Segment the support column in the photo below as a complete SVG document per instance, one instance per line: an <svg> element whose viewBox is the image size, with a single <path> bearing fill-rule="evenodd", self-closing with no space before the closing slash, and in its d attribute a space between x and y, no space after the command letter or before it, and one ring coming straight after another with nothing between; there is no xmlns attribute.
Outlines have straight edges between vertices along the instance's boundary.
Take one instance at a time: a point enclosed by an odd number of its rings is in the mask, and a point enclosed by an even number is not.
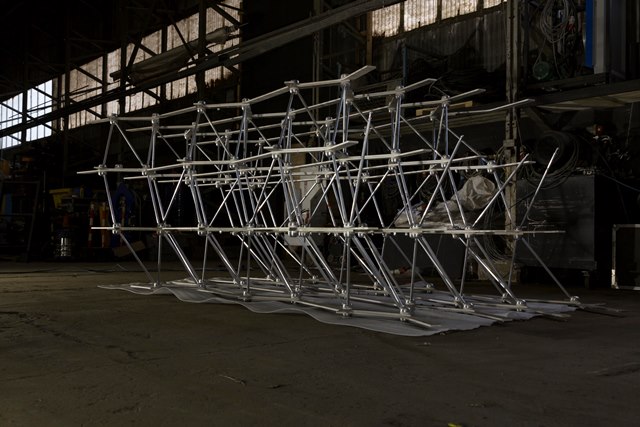
<svg viewBox="0 0 640 427"><path fill-rule="evenodd" d="M61 184L64 188L67 184L67 173L69 161L69 124L70 116L68 112L62 117L62 133L63 155L62 168L61 172L62 180ZM71 46L70 41L65 44L65 63L64 86L64 92L60 95L64 97L64 105L65 109L71 105L70 84L71 58ZM68 42L71 34L71 6L67 4L65 8L65 32Z"/></svg>
<svg viewBox="0 0 640 427"><path fill-rule="evenodd" d="M323 51L322 39L323 35L323 30L320 30L313 34L313 39L312 80L317 81L321 80ZM314 15L317 16L321 14L323 10L323 0L314 0L313 3L314 11ZM320 102L320 88L315 86L312 90L312 103L316 104ZM319 111L314 111L315 120L319 120Z"/></svg>
<svg viewBox="0 0 640 427"><path fill-rule="evenodd" d="M366 65L372 65L373 63L373 12L367 12L366 20L367 18L366 27L366 52L365 59Z"/></svg>
<svg viewBox="0 0 640 427"><path fill-rule="evenodd" d="M135 53L135 48L130 61L127 56L127 49L129 42L128 32L129 26L129 8L128 3L124 0L120 0L118 6L120 10L121 17L120 36L121 45L120 52L120 69L124 71L119 81L120 95L118 99L118 115L122 116L126 114L126 98L125 94L127 87L127 82L130 71L129 64L133 65ZM117 164L122 164L125 149L122 143L122 137L120 136L112 142L112 147L117 156ZM115 183L119 183L122 178L121 174L117 174Z"/></svg>
<svg viewBox="0 0 640 427"><path fill-rule="evenodd" d="M506 92L507 102L511 103L516 101L518 97L521 72L520 68L521 50L520 0L507 0L506 25ZM519 112L517 108L508 109L505 124L505 139L503 143L505 163L517 163L520 142L519 137L518 120ZM512 230L517 226L516 209L517 196L516 191L516 178L507 185L505 190L506 208L510 212L505 212L505 230ZM513 171L513 167L504 169L507 177Z"/></svg>
<svg viewBox="0 0 640 427"><path fill-rule="evenodd" d="M203 60L206 55L206 44L207 22L207 8L205 0L200 0L199 3L198 36L198 44L197 51L199 60ZM205 70L201 71L198 71L195 76L198 98L198 100L205 100Z"/></svg>

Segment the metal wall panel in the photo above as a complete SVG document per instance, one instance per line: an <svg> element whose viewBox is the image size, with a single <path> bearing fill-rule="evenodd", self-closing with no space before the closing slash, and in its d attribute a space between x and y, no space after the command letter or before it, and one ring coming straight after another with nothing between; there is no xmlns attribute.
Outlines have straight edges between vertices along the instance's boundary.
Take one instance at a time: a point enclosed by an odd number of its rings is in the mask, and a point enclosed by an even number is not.
<svg viewBox="0 0 640 427"><path fill-rule="evenodd" d="M494 71L499 68L505 63L506 41L506 36L505 17L503 11L499 9L485 15L482 24L483 38L482 36L483 48L484 68L488 71Z"/></svg>
<svg viewBox="0 0 640 427"><path fill-rule="evenodd" d="M504 15L502 10L498 9L482 15L475 14L465 19L447 21L443 24L437 24L423 27L407 33L401 38L396 37L381 40L375 53L379 69L384 71L401 68L401 50L403 41L409 47L407 60L408 64L421 57L453 57L448 60L455 62L450 65L458 69L481 67L490 72L494 71L503 65L505 60L505 30Z"/></svg>

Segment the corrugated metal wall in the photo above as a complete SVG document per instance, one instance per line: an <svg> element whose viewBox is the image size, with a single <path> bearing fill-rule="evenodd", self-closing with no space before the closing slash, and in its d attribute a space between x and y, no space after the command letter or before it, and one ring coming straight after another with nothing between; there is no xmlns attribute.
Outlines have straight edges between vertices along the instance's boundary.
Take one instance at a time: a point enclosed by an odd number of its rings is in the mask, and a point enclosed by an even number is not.
<svg viewBox="0 0 640 427"><path fill-rule="evenodd" d="M505 63L505 24L503 10L497 9L481 15L475 14L465 19L460 19L424 27L407 33L400 38L379 39L375 45L374 59L380 71L386 71L401 68L401 52L402 42L407 43L407 63L422 58L450 57L448 61L456 61L450 65L460 69L476 68L480 67L489 72L494 71Z"/></svg>
<svg viewBox="0 0 640 427"><path fill-rule="evenodd" d="M485 15L482 21L483 41L483 50L484 66L487 71L494 71L505 63L506 41L506 29L504 13L500 10L495 11Z"/></svg>

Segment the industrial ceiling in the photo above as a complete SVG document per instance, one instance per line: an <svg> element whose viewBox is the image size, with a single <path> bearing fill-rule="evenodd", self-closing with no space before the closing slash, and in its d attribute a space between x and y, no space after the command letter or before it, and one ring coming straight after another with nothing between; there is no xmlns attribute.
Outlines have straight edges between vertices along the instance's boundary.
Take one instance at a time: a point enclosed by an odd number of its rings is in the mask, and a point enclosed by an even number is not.
<svg viewBox="0 0 640 427"><path fill-rule="evenodd" d="M117 49L124 43L128 43L145 34L171 24L198 11L198 0L140 0L128 1L122 0L106 1L68 0L56 2L42 0L16 1L0 11L0 52L2 59L0 70L0 99L8 98L28 88L65 72L67 62L70 67L78 66L104 53Z"/></svg>

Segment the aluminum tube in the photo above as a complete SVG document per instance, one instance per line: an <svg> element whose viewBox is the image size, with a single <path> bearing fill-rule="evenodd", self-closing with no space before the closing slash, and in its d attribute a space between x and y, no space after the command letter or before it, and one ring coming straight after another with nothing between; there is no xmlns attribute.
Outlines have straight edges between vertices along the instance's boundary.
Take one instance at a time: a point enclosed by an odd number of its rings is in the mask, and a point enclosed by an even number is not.
<svg viewBox="0 0 640 427"><path fill-rule="evenodd" d="M460 302L461 304L466 305L467 303L464 298L457 290L455 286L444 268L438 259L432 248L423 236L420 236L416 238L419 244L423 249L429 258L441 277L452 296Z"/></svg>
<svg viewBox="0 0 640 427"><path fill-rule="evenodd" d="M162 217L160 222L165 223L168 216L175 200L181 184L183 183L185 172L186 174L186 169L183 169L180 178L176 184L170 200L166 210L167 211L163 212Z"/></svg>
<svg viewBox="0 0 640 427"><path fill-rule="evenodd" d="M119 125L118 122L115 122L115 126L119 131L122 137L125 141L129 147L129 148L136 158L141 166L144 166L144 162L143 162L131 143L124 132Z"/></svg>
<svg viewBox="0 0 640 427"><path fill-rule="evenodd" d="M234 268L226 254L221 246L215 237L210 233L206 237L207 242L214 248L217 254L225 266L227 270L234 280L238 281L239 279L238 275L238 271Z"/></svg>
<svg viewBox="0 0 640 427"><path fill-rule="evenodd" d="M502 184L478 217L476 219L472 226L475 227L480 220L486 213L490 207L504 190L506 186L516 175L521 166L523 165L528 157L528 154L522 160L516 167Z"/></svg>
<svg viewBox="0 0 640 427"><path fill-rule="evenodd" d="M534 256L540 265L544 268L547 273L565 295L567 298L571 299L573 298L552 272L549 268L543 261L537 253L531 246L526 239L520 239L525 245L529 249L530 253Z"/></svg>
<svg viewBox="0 0 640 427"><path fill-rule="evenodd" d="M530 212L541 188L553 162L560 148L556 148L553 153L550 159L540 180L532 198L520 224L520 228L522 228L527 220Z"/></svg>
<svg viewBox="0 0 640 427"><path fill-rule="evenodd" d="M418 224L420 226L423 224L427 214L430 210L432 204L435 199L435 196L441 187L447 172L451 166L453 160L457 151L461 144L459 143L463 139L459 139L455 147L451 156L447 161L447 163L440 177L437 182L436 187L427 205L424 210L424 212Z"/></svg>
<svg viewBox="0 0 640 427"><path fill-rule="evenodd" d="M362 176L362 172L365 160L365 156L368 151L368 137L370 129L371 121L371 114L369 114L363 142L361 159L358 168L358 173L356 179L356 185L352 201L349 218L349 223L354 224L356 212L357 199L359 192Z"/></svg>
<svg viewBox="0 0 640 427"><path fill-rule="evenodd" d="M185 269L197 285L203 283L196 271L184 253L182 249L175 239L175 237L169 232L165 232L162 234L174 251L183 265Z"/></svg>
<svg viewBox="0 0 640 427"><path fill-rule="evenodd" d="M485 262L489 267L488 273L494 277L501 288L505 292L516 302L519 300L499 275L495 266L492 262L488 254L484 248L480 243L476 237L472 237L475 244L480 250L485 258Z"/></svg>
<svg viewBox="0 0 640 427"><path fill-rule="evenodd" d="M135 260L142 269L145 274L146 275L148 280L152 283L154 282L154 278L153 277L144 264L140 259L136 252L131 245L129 241L126 237L124 233L120 232L119 235L133 256Z"/></svg>
<svg viewBox="0 0 640 427"><path fill-rule="evenodd" d="M118 223L116 220L115 211L112 199L111 193L106 174L103 175L103 180L105 187L105 191L108 203L113 226L114 226Z"/></svg>
<svg viewBox="0 0 640 427"><path fill-rule="evenodd" d="M113 135L113 131L115 118L111 118L111 120L113 120L110 124L109 131L106 143L102 165L106 165L107 164L107 160L110 149L111 140Z"/></svg>

